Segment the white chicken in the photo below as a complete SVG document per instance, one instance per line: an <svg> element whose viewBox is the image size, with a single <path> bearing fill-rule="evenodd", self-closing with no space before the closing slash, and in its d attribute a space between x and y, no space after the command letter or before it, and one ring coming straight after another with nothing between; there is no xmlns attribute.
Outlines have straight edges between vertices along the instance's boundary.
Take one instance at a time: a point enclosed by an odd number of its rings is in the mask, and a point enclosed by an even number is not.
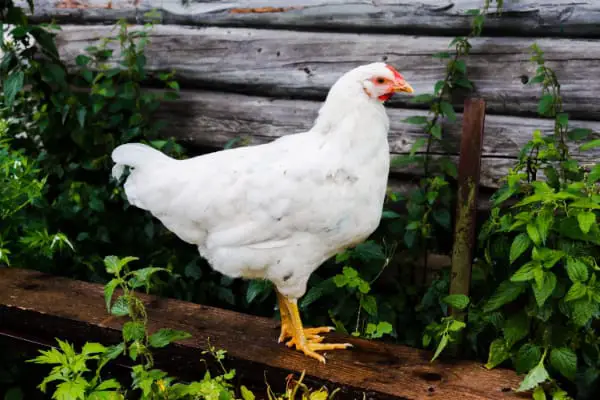
<svg viewBox="0 0 600 400"><path fill-rule="evenodd" d="M281 331L279 342L289 339L286 344L324 363L326 359L316 351L348 348L349 344L322 343L321 333L332 331L331 327L303 328L296 301L304 295L309 277L323 262L337 253L366 239L378 227L386 191L389 168L388 117L382 103L396 92L412 93L413 89L394 68L384 63L374 63L358 67L346 73L332 86L313 126L309 131L285 136L267 144L224 150L183 160L175 160L148 146L137 143L123 144L112 152L114 177L120 177L126 165L132 170L124 185L125 193L130 203L151 213L181 239L198 247L200 253L214 269L232 278L263 278L273 282L277 292L281 317Z"/></svg>

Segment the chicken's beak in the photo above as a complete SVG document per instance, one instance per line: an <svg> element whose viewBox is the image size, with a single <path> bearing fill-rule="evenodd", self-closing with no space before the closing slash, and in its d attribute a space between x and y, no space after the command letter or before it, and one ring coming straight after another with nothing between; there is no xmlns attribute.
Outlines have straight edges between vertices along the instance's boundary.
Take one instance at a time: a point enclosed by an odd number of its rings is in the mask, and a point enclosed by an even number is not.
<svg viewBox="0 0 600 400"><path fill-rule="evenodd" d="M398 79L400 80L396 80L392 86L392 91L395 92L414 93L414 91L412 87L407 82L402 79L403 80Z"/></svg>

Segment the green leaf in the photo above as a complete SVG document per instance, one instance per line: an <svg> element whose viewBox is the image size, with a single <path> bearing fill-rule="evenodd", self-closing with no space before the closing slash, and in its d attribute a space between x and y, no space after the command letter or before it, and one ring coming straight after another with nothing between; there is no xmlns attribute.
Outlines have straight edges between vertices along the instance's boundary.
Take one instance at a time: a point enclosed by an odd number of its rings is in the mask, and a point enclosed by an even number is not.
<svg viewBox="0 0 600 400"><path fill-rule="evenodd" d="M445 349L449 342L449 339L448 335L442 335L440 342L439 342L433 357L432 357L431 361L433 361L438 358L442 351Z"/></svg>
<svg viewBox="0 0 600 400"><path fill-rule="evenodd" d="M401 121L409 124L422 125L427 124L428 120L427 117L423 116L412 116L405 118L403 121Z"/></svg>
<svg viewBox="0 0 600 400"><path fill-rule="evenodd" d="M595 148L600 147L600 139L594 139L596 140L592 140L582 145L581 145L579 149L582 151L585 151L590 150Z"/></svg>
<svg viewBox="0 0 600 400"><path fill-rule="evenodd" d="M529 329L530 321L528 315L523 311L519 311L511 316L507 319L505 321L503 329L504 336L508 350L516 343L527 336L529 333Z"/></svg>
<svg viewBox="0 0 600 400"><path fill-rule="evenodd" d="M579 299L583 297L587 294L587 289L585 285L583 283L579 282L574 282L564 299L566 303L567 302Z"/></svg>
<svg viewBox="0 0 600 400"><path fill-rule="evenodd" d="M577 216L578 223L581 230L584 234L587 234L590 230L592 226L596 223L596 216L594 212L590 211L583 211L585 212L580 212Z"/></svg>
<svg viewBox="0 0 600 400"><path fill-rule="evenodd" d="M99 343L90 342L86 342L83 347L82 350L82 354L88 355L91 354L95 354L104 353L108 350L107 349L106 347Z"/></svg>
<svg viewBox="0 0 600 400"><path fill-rule="evenodd" d="M330 293L334 290L336 286L334 282L334 278L330 278L321 282L316 285L311 287L306 294L301 300L300 307L304 309L314 302L321 298L324 294Z"/></svg>
<svg viewBox="0 0 600 400"><path fill-rule="evenodd" d="M144 286L149 287L150 283L150 279L153 274L160 271L164 271L169 272L167 269L163 268L150 267L146 267L138 270L132 271L134 279L130 282L133 288L136 288L140 286Z"/></svg>
<svg viewBox="0 0 600 400"><path fill-rule="evenodd" d="M87 65L91 60L91 58L85 55L81 54L77 56L75 60L77 65L81 67Z"/></svg>
<svg viewBox="0 0 600 400"><path fill-rule="evenodd" d="M529 237L536 245L541 245L542 241L541 236L538 230L536 225L532 223L528 223L526 227L526 230Z"/></svg>
<svg viewBox="0 0 600 400"><path fill-rule="evenodd" d="M113 379L109 379L100 383L95 389L96 390L120 389L121 387L120 383L117 380Z"/></svg>
<svg viewBox="0 0 600 400"><path fill-rule="evenodd" d="M108 256L104 258L104 264L107 272L111 274L119 274L122 268L130 262L139 259L136 257L127 257L120 259L115 256Z"/></svg>
<svg viewBox="0 0 600 400"><path fill-rule="evenodd" d="M515 365L517 373L521 374L526 372L534 368L536 364L538 364L542 356L540 348L536 345L530 343L526 343L521 346L517 354Z"/></svg>
<svg viewBox="0 0 600 400"><path fill-rule="evenodd" d="M572 302L572 313L571 315L572 321L576 326L581 327L587 324L594 314L598 312L598 304L590 302L590 300L586 298L582 298Z"/></svg>
<svg viewBox="0 0 600 400"><path fill-rule="evenodd" d="M246 300L250 305L256 298L260 296L264 298L264 294L267 293L267 294L272 292L272 285L270 281L257 279L250 281L246 294Z"/></svg>
<svg viewBox="0 0 600 400"><path fill-rule="evenodd" d="M442 101L440 104L440 109L443 114L447 117L450 122L452 122L456 121L456 114L454 110L454 107L450 103L446 101Z"/></svg>
<svg viewBox="0 0 600 400"><path fill-rule="evenodd" d="M541 263L538 261L531 261L524 265L520 268L511 276L510 280L513 282L525 282L535 278L536 270L541 272Z"/></svg>
<svg viewBox="0 0 600 400"><path fill-rule="evenodd" d="M435 94L439 94L439 92L443 90L446 84L447 83L443 80L438 80L434 86L434 92Z"/></svg>
<svg viewBox="0 0 600 400"><path fill-rule="evenodd" d="M544 273L542 286L540 288L537 284L532 286L532 287L536 301L539 307L542 307L546 301L552 294L556 287L557 281L556 275L552 272L548 271Z"/></svg>
<svg viewBox="0 0 600 400"><path fill-rule="evenodd" d="M551 349L550 357L550 361L551 365L559 371L562 375L571 380L573 380L575 376L577 369L577 355L570 348L565 347Z"/></svg>
<svg viewBox="0 0 600 400"><path fill-rule="evenodd" d="M541 362L531 370L525 377L517 391L528 391L536 387L550 378L548 373L545 368L543 362Z"/></svg>
<svg viewBox="0 0 600 400"><path fill-rule="evenodd" d="M73 381L69 381L58 384L52 398L58 400L85 400L85 391L89 383L82 377L78 377Z"/></svg>
<svg viewBox="0 0 600 400"><path fill-rule="evenodd" d="M466 295L460 294L452 294L443 298L443 302L458 310L464 310L468 305L470 300L469 299Z"/></svg>
<svg viewBox="0 0 600 400"><path fill-rule="evenodd" d="M583 199L578 200L570 204L569 203L569 207L574 208L579 208L596 209L600 209L600 205L597 204L591 200L587 198L583 198Z"/></svg>
<svg viewBox="0 0 600 400"><path fill-rule="evenodd" d="M499 338L493 341L490 346L488 357L488 361L485 366L488 369L492 369L506 360L510 357L510 354L503 339Z"/></svg>
<svg viewBox="0 0 600 400"><path fill-rule="evenodd" d="M374 241L370 240L363 243L358 244L354 249L353 255L364 261L381 260L385 260L386 256L381 245Z"/></svg>
<svg viewBox="0 0 600 400"><path fill-rule="evenodd" d="M120 281L120 279L116 278L110 281L105 285L104 289L105 301L106 303L107 311L110 311L111 307L111 301L114 291L118 285Z"/></svg>
<svg viewBox="0 0 600 400"><path fill-rule="evenodd" d="M541 242L545 244L549 232L554 220L553 212L547 209L543 209L537 214L536 220L537 230L539 234Z"/></svg>
<svg viewBox="0 0 600 400"><path fill-rule="evenodd" d="M525 290L525 286L521 284L516 283L509 281L503 281L498 287L492 296L488 300L484 307L484 312L489 313L503 306L504 305L513 301Z"/></svg>
<svg viewBox="0 0 600 400"><path fill-rule="evenodd" d="M242 400L255 400L255 395L249 390L244 386L243 385L240 387L240 391L242 398Z"/></svg>
<svg viewBox="0 0 600 400"><path fill-rule="evenodd" d="M438 123L436 123L436 124L432 126L430 130L430 134L435 138L439 140L443 139L442 138L442 126Z"/></svg>
<svg viewBox="0 0 600 400"><path fill-rule="evenodd" d="M112 315L119 316L125 316L129 314L129 310L128 301L126 297L122 296L120 296L115 302L112 306L111 311L110 311Z"/></svg>
<svg viewBox="0 0 600 400"><path fill-rule="evenodd" d="M171 343L175 341L186 339L192 337L189 333L182 331L175 330L164 328L158 331L150 336L148 342L151 347L158 348L164 347Z"/></svg>
<svg viewBox="0 0 600 400"><path fill-rule="evenodd" d="M454 69L464 75L466 75L466 65L465 61L458 59L453 64Z"/></svg>
<svg viewBox="0 0 600 400"><path fill-rule="evenodd" d="M568 257L566 267L567 273L571 281L576 282L586 282L588 279L588 268L586 264L580 260L570 257Z"/></svg>
<svg viewBox="0 0 600 400"><path fill-rule="evenodd" d="M592 130L591 129L581 128L575 128L568 131L567 135L570 140L577 141L585 139L590 135L592 134Z"/></svg>
<svg viewBox="0 0 600 400"><path fill-rule="evenodd" d="M553 106L554 102L554 98L551 94L546 94L542 96L538 105L538 113L542 115L543 116L549 116Z"/></svg>
<svg viewBox="0 0 600 400"><path fill-rule="evenodd" d="M529 236L525 233L520 233L522 234L517 235L512 243L510 250L510 263L512 264L518 258L531 246L532 242Z"/></svg>
<svg viewBox="0 0 600 400"><path fill-rule="evenodd" d="M145 335L145 327L143 323L139 322L130 321L125 323L122 330L122 334L125 341L140 341L144 339Z"/></svg>
<svg viewBox="0 0 600 400"><path fill-rule="evenodd" d="M533 400L546 400L546 395L543 386L539 386L537 387L536 387L533 393Z"/></svg>
<svg viewBox="0 0 600 400"><path fill-rule="evenodd" d="M361 297L361 307L370 315L374 317L376 317L378 313L378 309L376 300L374 296L373 296L367 295L369 296L365 296Z"/></svg>
<svg viewBox="0 0 600 400"><path fill-rule="evenodd" d="M384 210L382 213L382 219L396 219L401 217L401 214L398 213L390 210Z"/></svg>
<svg viewBox="0 0 600 400"><path fill-rule="evenodd" d="M590 171L587 180L589 184L593 184L599 181L600 179L600 164L596 164Z"/></svg>
<svg viewBox="0 0 600 400"><path fill-rule="evenodd" d="M434 96L430 94L420 94L411 98L410 102L416 104L420 104L429 103L435 100L435 96Z"/></svg>
<svg viewBox="0 0 600 400"><path fill-rule="evenodd" d="M560 113L556 115L556 120L561 127L567 127L568 125L569 119L569 115L566 113Z"/></svg>
<svg viewBox="0 0 600 400"><path fill-rule="evenodd" d="M24 71L18 71L9 75L3 84L4 95L5 99L5 103L7 107L12 107L15 100L17 94L22 90L24 83Z"/></svg>

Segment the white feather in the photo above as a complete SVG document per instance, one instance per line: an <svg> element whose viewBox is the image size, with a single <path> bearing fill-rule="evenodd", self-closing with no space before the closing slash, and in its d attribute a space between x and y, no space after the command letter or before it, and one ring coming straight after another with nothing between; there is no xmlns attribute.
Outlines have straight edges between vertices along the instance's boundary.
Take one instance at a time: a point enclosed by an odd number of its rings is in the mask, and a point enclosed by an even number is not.
<svg viewBox="0 0 600 400"><path fill-rule="evenodd" d="M183 160L175 160L147 146L136 144L120 145L112 154L119 170L124 164L134 168L126 182L125 190L130 203L149 211L181 239L195 245L215 269L231 277L262 278L271 280L283 294L291 298L299 298L304 294L309 276L325 260L347 247L362 241L375 230L379 223L386 189L389 166L389 149L387 139L389 121L382 104L365 93L363 82L374 75L391 75L385 64L376 63L354 69L339 79L331 89L312 129L306 132L291 134L267 144L226 150Z"/></svg>

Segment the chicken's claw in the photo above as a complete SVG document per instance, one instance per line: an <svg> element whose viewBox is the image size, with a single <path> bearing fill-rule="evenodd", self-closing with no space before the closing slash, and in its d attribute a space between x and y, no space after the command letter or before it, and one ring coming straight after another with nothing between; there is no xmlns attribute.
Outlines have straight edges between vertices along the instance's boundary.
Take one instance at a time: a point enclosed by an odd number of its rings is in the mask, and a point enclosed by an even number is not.
<svg viewBox="0 0 600 400"><path fill-rule="evenodd" d="M281 332L278 340L279 344L287 339L286 346L290 348L294 347L308 356L316 359L325 364L324 357L315 352L319 351L346 349L353 346L348 343L338 344L322 343L325 338L319 334L330 332L336 329L329 326L310 328L303 328L299 313L298 308L296 303L288 300L277 291L281 317Z"/></svg>

